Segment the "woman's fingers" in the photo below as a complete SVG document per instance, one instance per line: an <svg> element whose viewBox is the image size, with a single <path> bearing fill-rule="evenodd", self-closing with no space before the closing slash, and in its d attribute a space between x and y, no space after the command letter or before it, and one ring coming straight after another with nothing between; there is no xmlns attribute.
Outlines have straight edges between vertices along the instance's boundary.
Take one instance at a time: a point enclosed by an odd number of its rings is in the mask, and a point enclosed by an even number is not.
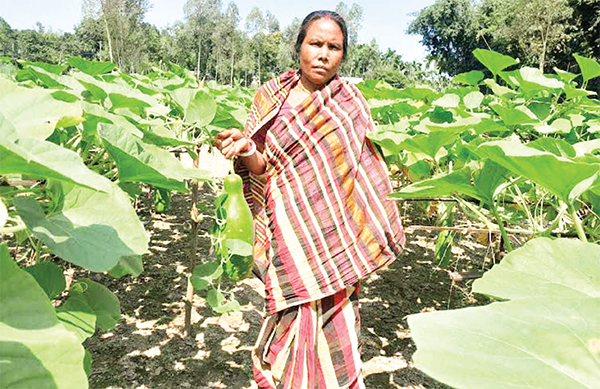
<svg viewBox="0 0 600 389"><path fill-rule="evenodd" d="M248 141L245 137L240 139L236 141L227 142L229 141L224 141L223 147L221 150L222 154L228 159L239 155L240 152L248 147ZM232 138L227 138L230 139Z"/></svg>
<svg viewBox="0 0 600 389"><path fill-rule="evenodd" d="M238 155L241 150L246 146L247 141L241 131L237 129L228 129L222 131L216 135L216 139L213 145L219 149L224 156L228 159Z"/></svg>

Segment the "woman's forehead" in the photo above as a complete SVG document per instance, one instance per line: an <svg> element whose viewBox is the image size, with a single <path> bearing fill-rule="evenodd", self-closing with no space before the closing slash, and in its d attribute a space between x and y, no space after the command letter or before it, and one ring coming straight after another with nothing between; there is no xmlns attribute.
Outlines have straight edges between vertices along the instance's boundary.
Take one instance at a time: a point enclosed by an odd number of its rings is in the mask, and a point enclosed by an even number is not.
<svg viewBox="0 0 600 389"><path fill-rule="evenodd" d="M343 40L343 33L341 28L336 22L329 18L322 18L314 21L309 25L306 31L307 32L306 37L313 36L324 36L326 35L338 37Z"/></svg>

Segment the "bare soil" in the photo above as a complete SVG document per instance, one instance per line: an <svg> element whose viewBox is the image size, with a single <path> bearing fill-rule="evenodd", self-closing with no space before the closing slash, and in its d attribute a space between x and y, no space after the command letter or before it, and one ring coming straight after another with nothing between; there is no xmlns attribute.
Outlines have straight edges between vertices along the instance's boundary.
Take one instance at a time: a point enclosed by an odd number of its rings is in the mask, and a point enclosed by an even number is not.
<svg viewBox="0 0 600 389"><path fill-rule="evenodd" d="M263 308L263 290L261 282L254 278L229 286L242 306L242 312L216 316L199 295L195 297L192 319L193 331L191 338L184 335L184 301L189 250L189 196L174 195L171 209L165 214L155 214L144 203L138 211L150 234L150 252L145 258L145 272L138 278L126 277L115 279L98 273L91 277L109 288L118 296L121 303L122 321L111 332L98 333L84 344L93 357L93 371L90 378L91 388L192 388L196 389L219 388L256 388L252 378L250 352L260 330ZM456 282L456 275L489 268L492 256L489 243L479 242L472 236L456 235L451 270L436 267L433 261L437 231L411 231L409 227L405 254L388 268L379 272L363 283L361 294L361 309L365 386L370 389L407 388L447 388L414 368L411 359L415 349L406 320L407 315L427 311L458 308L486 303L484 299L469 292L471 279ZM432 221L413 203L402 204L403 225L431 225ZM207 216L200 226L199 262L210 260L210 240L204 236L212 221ZM214 196L206 189L200 201L209 209Z"/></svg>

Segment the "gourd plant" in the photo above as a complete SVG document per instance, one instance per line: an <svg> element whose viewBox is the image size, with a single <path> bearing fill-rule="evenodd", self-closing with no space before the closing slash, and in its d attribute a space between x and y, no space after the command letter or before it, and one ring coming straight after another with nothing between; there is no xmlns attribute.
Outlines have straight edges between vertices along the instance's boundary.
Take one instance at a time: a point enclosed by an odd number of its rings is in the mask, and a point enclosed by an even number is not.
<svg viewBox="0 0 600 389"><path fill-rule="evenodd" d="M222 313L240 310L240 305L235 299L232 293L225 294L220 286L223 277L235 282L239 281L249 276L253 269L253 221L252 214L243 194L242 185L242 179L239 175L235 174L232 161L230 174L224 178L223 187L223 192L215 199L216 219L211 232L216 259L210 262L196 266L190 281L197 291L207 291L207 302L216 313Z"/></svg>
<svg viewBox="0 0 600 389"><path fill-rule="evenodd" d="M15 80L0 78L0 230L3 242L0 246L0 306L1 378L3 385L10 386L18 382L37 387L85 388L92 360L81 344L97 330L109 330L121 319L118 298L104 286L88 278L81 278L75 272L75 280L66 280L62 267L67 262L84 271L109 273L112 277L137 276L143 272L143 255L148 252L148 236L132 204L140 195L142 187L151 187L166 197L170 191L186 192L198 182L214 182L213 174L205 169L186 169L172 153L185 150L193 155L199 145L211 142L211 133L241 121L250 98L245 92L216 87L201 89L195 78L182 69L174 67L169 71L155 70L143 76L120 73L112 63L87 61L79 58L69 58L68 65L54 66L37 63L24 63L22 68L15 71Z"/></svg>
<svg viewBox="0 0 600 389"><path fill-rule="evenodd" d="M493 230L500 230L508 251L512 250L509 234L522 234L538 236L575 235L583 241L600 239L600 156L600 103L592 98L594 93L584 89L589 80L600 76L600 66L596 61L579 56L575 58L581 70L581 75L556 70L556 74L544 74L539 70L526 67L512 69L519 65L513 58L491 51L478 49L473 54L491 73L490 79L478 70L458 75L453 79L459 86L440 92L422 88L393 89L379 82L368 82L359 86L372 107L372 113L377 123L377 131L370 134L371 140L382 147L393 170L406 173L413 182L400 188L391 196L400 199L424 199L453 198L467 216Z"/></svg>
<svg viewBox="0 0 600 389"><path fill-rule="evenodd" d="M600 105L585 88L589 80L600 76L600 65L594 60L575 56L582 74L573 74L557 70L552 76L530 68L506 70L519 64L512 58L486 50L475 50L474 55L493 75L489 79L479 70L457 75L454 80L466 86L439 93L417 89L398 91L386 89L379 84L367 85L366 93L372 100L374 118L382 123L370 139L383 147L391 164L404 165L400 170L426 173L392 195L400 199L452 196L467 214L493 228L498 228L508 243L508 233L527 233L537 237L514 249L473 284L473 292L493 297L497 301L481 307L408 315L408 322L417 350L413 358L415 366L439 381L458 388L542 387L547 388L594 388L600 380L600 246L587 240L600 241L600 207ZM572 235L579 239L553 238L557 235Z"/></svg>

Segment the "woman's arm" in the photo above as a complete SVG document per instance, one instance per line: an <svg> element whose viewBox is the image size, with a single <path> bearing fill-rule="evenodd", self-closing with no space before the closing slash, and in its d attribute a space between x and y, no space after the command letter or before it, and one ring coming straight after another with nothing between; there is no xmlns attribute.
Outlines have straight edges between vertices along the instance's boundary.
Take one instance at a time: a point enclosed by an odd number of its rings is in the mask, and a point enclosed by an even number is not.
<svg viewBox="0 0 600 389"><path fill-rule="evenodd" d="M256 145L253 146L253 141L245 137L240 130L232 128L231 129L224 130L217 134L217 140L213 143L227 159L234 157L238 157L250 172L254 174L264 174L266 167L266 163L262 152L256 149ZM254 148L255 151L251 154L246 156L240 155L250 151Z"/></svg>

